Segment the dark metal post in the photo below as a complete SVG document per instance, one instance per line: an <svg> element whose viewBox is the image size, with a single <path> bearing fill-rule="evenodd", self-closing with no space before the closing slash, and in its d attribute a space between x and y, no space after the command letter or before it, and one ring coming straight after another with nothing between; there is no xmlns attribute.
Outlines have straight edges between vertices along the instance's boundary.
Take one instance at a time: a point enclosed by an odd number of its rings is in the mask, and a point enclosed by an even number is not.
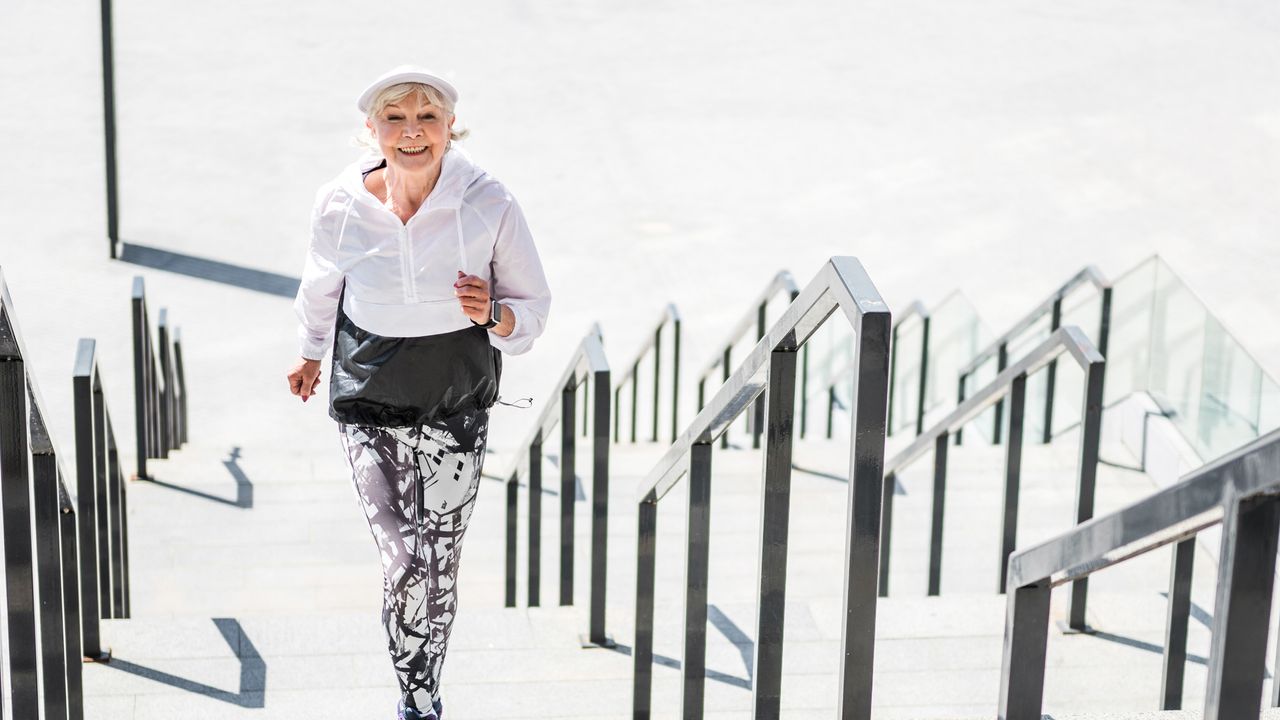
<svg viewBox="0 0 1280 720"><path fill-rule="evenodd" d="M880 522L882 509L883 471L889 354L890 314L884 311L863 313L855 324L854 331L857 342L854 374L855 386L851 411L851 468L848 496L841 654L840 685L837 716L842 720L867 720L871 714L871 704L878 583L873 582L879 561Z"/></svg>
<svg viewBox="0 0 1280 720"><path fill-rule="evenodd" d="M32 533L32 520L28 400L23 359L15 353L0 355L0 478L0 501L3 505L3 545L7 606L8 650L11 702L14 717L38 718L39 690L37 675L37 652ZM0 308L0 339L8 333L6 308Z"/></svg>
<svg viewBox="0 0 1280 720"><path fill-rule="evenodd" d="M615 443L620 441L620 412L621 408L620 399L621 385L613 391L613 440Z"/></svg>
<svg viewBox="0 0 1280 720"><path fill-rule="evenodd" d="M561 446L560 469L561 473L560 492L560 593L559 602L561 606L573 605L574 566L574 530L576 491L576 430L575 426L576 410L576 378L572 378L562 392L561 409Z"/></svg>
<svg viewBox="0 0 1280 720"><path fill-rule="evenodd" d="M1261 709L1262 687L1266 671L1265 658L1277 549L1277 533L1280 528L1280 501L1274 496L1261 496L1229 502L1223 523L1221 548L1205 702L1204 720L1222 720L1258 717Z"/></svg>
<svg viewBox="0 0 1280 720"><path fill-rule="evenodd" d="M767 405L766 445L762 497L761 539L759 565L759 593L754 671L754 718L776 720L780 717L789 517L789 508L796 383L796 351L775 351L771 353L765 394Z"/></svg>
<svg viewBox="0 0 1280 720"><path fill-rule="evenodd" d="M97 514L95 476L99 469L105 467L105 459L100 456L104 448L95 442L96 435L93 385L95 378L93 363L95 342L91 339L81 339L78 346L76 369L73 379L73 397L74 409L79 538L79 563L83 616L83 653L94 658L100 654L99 619L101 615L99 592L99 554L97 546Z"/></svg>
<svg viewBox="0 0 1280 720"><path fill-rule="evenodd" d="M110 567L111 618L128 618L126 607L127 586L126 567L127 537L125 507L125 487L118 469L118 460L114 448L114 439L100 380L95 390L95 403L99 409L102 428L101 437L103 447L107 450L103 476L106 493L104 506L99 503L99 508L105 508L109 519L110 532L107 562ZM108 588L104 587L103 591L108 593Z"/></svg>
<svg viewBox="0 0 1280 720"><path fill-rule="evenodd" d="M706 661L707 594L708 588L711 472L712 445L708 444L694 444L690 449L690 463L688 475L689 499L688 503L687 552L684 597L684 647L681 667L682 672L681 717L687 720L698 720L703 717Z"/></svg>
<svg viewBox="0 0 1280 720"><path fill-rule="evenodd" d="M889 381L887 411L886 432L888 436L892 436L895 429L895 404L897 397L896 387L898 343L899 327L895 324L891 331L890 359L889 370Z"/></svg>
<svg viewBox="0 0 1280 720"><path fill-rule="evenodd" d="M630 440L633 444L637 442L638 391L638 386L639 360L637 360L631 369L631 402L630 413L631 417L630 436Z"/></svg>
<svg viewBox="0 0 1280 720"><path fill-rule="evenodd" d="M930 317L924 316L923 321L921 358L916 415L916 429L914 433L918 436L923 434L924 429L929 356L930 329L931 323Z"/></svg>
<svg viewBox="0 0 1280 720"><path fill-rule="evenodd" d="M606 636L605 625L606 606L609 490L609 450L608 425L610 410L608 402L608 391L611 381L609 371L594 372L595 394L594 421L592 426L593 444L592 508L591 587L589 628L588 641L594 645L611 647L615 644Z"/></svg>
<svg viewBox="0 0 1280 720"><path fill-rule="evenodd" d="M591 383L587 382L583 384L582 395L582 435L584 438L589 436L590 432L590 415L591 401L590 403L591 394L590 387Z"/></svg>
<svg viewBox="0 0 1280 720"><path fill-rule="evenodd" d="M1164 646L1162 684L1161 690L1162 710L1181 710L1187 650L1188 625L1191 603L1191 588L1196 540L1194 535L1179 543L1173 548L1168 600L1166 631L1166 641Z"/></svg>
<svg viewBox="0 0 1280 720"><path fill-rule="evenodd" d="M1017 588L1008 595L1006 625L1004 640L998 716L1002 720L1040 720L1042 707L1049 620L1051 587L1047 580Z"/></svg>
<svg viewBox="0 0 1280 720"><path fill-rule="evenodd" d="M949 441L949 433L942 433L935 441L934 472L928 579L928 596L940 595L941 564L943 547L943 530L946 488L947 456Z"/></svg>
<svg viewBox="0 0 1280 720"><path fill-rule="evenodd" d="M754 404L751 426L752 438L752 449L759 449L761 445L761 437L764 423L765 407L765 398L763 394L758 396ZM757 331L756 338L757 342L764 337L766 329L766 313L767 301L759 305L757 316Z"/></svg>
<svg viewBox="0 0 1280 720"><path fill-rule="evenodd" d="M1000 444L1002 441L1003 417L1003 398L995 403L993 427L993 435L992 440L993 444ZM1005 369L1008 361L1007 344L1003 343L999 346L997 361L997 375Z"/></svg>
<svg viewBox="0 0 1280 720"><path fill-rule="evenodd" d="M147 338L148 332L146 316L144 282L142 276L134 277L131 304L132 313L135 401L137 478L148 479L146 463L150 455L149 403L151 379L147 354Z"/></svg>
<svg viewBox="0 0 1280 720"><path fill-rule="evenodd" d="M653 378L654 382L653 389L652 442L658 442L659 438L660 408L660 381L661 359L661 326L655 331L653 351Z"/></svg>
<svg viewBox="0 0 1280 720"><path fill-rule="evenodd" d="M807 406L808 394L807 392L809 368L809 345L805 344L801 351L801 376L799 397L800 407L799 436L802 440L806 435L807 431Z"/></svg>
<svg viewBox="0 0 1280 720"><path fill-rule="evenodd" d="M107 216L110 259L118 258L119 238L116 129L115 120L113 41L111 0L100 0L104 114L104 126L107 202Z"/></svg>
<svg viewBox="0 0 1280 720"><path fill-rule="evenodd" d="M177 445L180 447L188 441L188 429L187 390L186 386L180 333L178 328L173 328L173 360L175 373L175 381L178 392L179 403L176 415L178 419L178 430Z"/></svg>
<svg viewBox="0 0 1280 720"><path fill-rule="evenodd" d="M958 386L956 407L962 404L966 396L966 385L967 375L961 374L958 379ZM955 438L955 446L962 446L962 439L963 427L955 430L954 434Z"/></svg>
<svg viewBox="0 0 1280 720"><path fill-rule="evenodd" d="M533 608L540 605L541 514L542 496L541 470L542 460L542 436L539 430L529 449L529 469L528 492L529 496L528 567L527 575L528 587L528 605Z"/></svg>
<svg viewBox="0 0 1280 720"><path fill-rule="evenodd" d="M1002 507L1002 519L1001 547L999 559L999 582L996 593L1004 593L1007 585L1008 561L1016 546L1017 528L1019 509L1020 481L1025 412L1025 402L1027 375L1020 374L1014 378L1009 396L1010 402L1009 435L1006 448L1005 477Z"/></svg>
<svg viewBox="0 0 1280 720"><path fill-rule="evenodd" d="M114 499L114 513L119 531L117 538L120 546L115 550L117 576L120 577L122 586L121 613L116 617L125 618L131 617L131 603L128 543L127 502L126 484L120 466L118 452L112 422L105 410L104 402L104 413L106 429L107 455L107 472L113 486L119 489Z"/></svg>
<svg viewBox="0 0 1280 720"><path fill-rule="evenodd" d="M61 505L59 501L57 459L46 439L39 441L37 431L33 427L32 485L34 504L35 545L37 568L36 574L40 600L39 606L40 647L45 718L67 718L67 684L68 662L65 639L60 537L60 523ZM39 435L47 434L47 430L40 428Z"/></svg>
<svg viewBox="0 0 1280 720"><path fill-rule="evenodd" d="M79 562L76 544L78 528L76 517L70 498L66 494L61 478L59 484L60 513L59 518L62 574L63 578L63 625L66 635L65 652L67 660L67 695L69 711L68 720L83 720L83 694L82 661L83 655L80 623L82 618L80 604Z"/></svg>
<svg viewBox="0 0 1280 720"><path fill-rule="evenodd" d="M1103 397L1103 379L1105 375L1105 360L1089 364L1085 371L1085 386L1086 390L1082 413L1082 426L1080 446L1080 475L1077 486L1076 509L1076 523L1080 524L1092 518L1095 500L1097 471L1100 444ZM1088 577L1075 580L1072 587L1069 616L1069 628L1079 631L1087 631L1087 626L1085 617L1088 585Z"/></svg>
<svg viewBox="0 0 1280 720"><path fill-rule="evenodd" d="M175 392L170 354L169 331L167 308L160 308L158 323L158 334L160 373L163 383L160 396L159 417L159 445L162 450L162 456L167 458L169 450L175 449L173 426L173 412Z"/></svg>
<svg viewBox="0 0 1280 720"><path fill-rule="evenodd" d="M515 607L517 592L516 570L517 558L517 528L518 514L517 510L518 496L518 474L513 474L506 484L505 588L504 603L505 607Z"/></svg>
<svg viewBox="0 0 1280 720"><path fill-rule="evenodd" d="M671 442L675 443L679 436L679 385L681 361L681 321L677 319L673 321L672 394L671 415L672 419L671 428Z"/></svg>
<svg viewBox="0 0 1280 720"><path fill-rule="evenodd" d="M879 597L887 597L889 588L890 553L893 506L897 480L895 474L891 473L885 476L882 492L882 506L879 571Z"/></svg>
<svg viewBox="0 0 1280 720"><path fill-rule="evenodd" d="M638 527L635 632L633 655L633 720L649 720L651 715L655 589L657 500L650 495L638 504Z"/></svg>
<svg viewBox="0 0 1280 720"><path fill-rule="evenodd" d="M95 450L94 457L94 482L92 490L95 496L97 565L98 570L97 591L100 602L99 612L101 618L117 618L119 609L116 605L113 590L113 577L118 571L113 561L113 527L118 521L114 515L115 509L110 490L108 459L105 451L107 447L107 417L100 377L95 371L92 393L93 426Z"/></svg>
<svg viewBox="0 0 1280 720"><path fill-rule="evenodd" d="M1056 384L1057 358L1048 363L1046 370L1046 387L1044 424L1042 438L1044 444L1050 443L1052 439L1053 414ZM1062 308L1063 298L1058 296L1053 303L1051 316L1050 333L1056 331L1061 325Z"/></svg>
<svg viewBox="0 0 1280 720"><path fill-rule="evenodd" d="M722 360L722 384L726 382L730 376L731 348L731 344L724 349ZM721 437L721 448L728 448L728 444L729 432L727 427Z"/></svg>

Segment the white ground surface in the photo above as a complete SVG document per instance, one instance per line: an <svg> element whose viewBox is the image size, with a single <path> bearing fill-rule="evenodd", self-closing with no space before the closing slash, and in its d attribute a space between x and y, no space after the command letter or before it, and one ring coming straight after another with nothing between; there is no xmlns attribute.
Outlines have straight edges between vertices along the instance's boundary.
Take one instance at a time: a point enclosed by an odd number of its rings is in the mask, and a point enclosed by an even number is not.
<svg viewBox="0 0 1280 720"><path fill-rule="evenodd" d="M687 316L686 368L699 366L765 280L783 266L805 282L828 255L856 254L894 307L964 289L992 328L1002 328L1084 263L1117 275L1154 251L1162 254L1272 373L1280 377L1280 334L1273 289L1280 259L1280 7L1271 2L1026 4L1014 2L730 3L499 3L480 6L229 3L178 6L144 0L117 6L116 31L123 237L129 242L288 275L299 272L312 193L354 155L347 141L359 125L352 100L367 80L400 61L426 62L452 75L464 96L458 112L473 131L468 150L515 191L534 227L556 298L546 335L532 353L507 363L504 394L546 400L548 387L590 321L602 322L612 360L625 363L664 301L677 301ZM0 15L0 267L18 305L28 348L64 455L72 449L70 375L76 338L99 337L105 378L128 468L132 466L131 362L127 308L130 279L144 274L154 307L167 306L183 329L191 388L193 445L165 480L214 493L233 493L228 454L259 491L254 512L138 484L135 516L140 610L150 619L222 617L244 618L251 637L276 614L298 610L376 613L376 571L322 399L300 408L284 391L283 372L294 359L294 321L288 299L106 260L97 2L12 0ZM472 545L477 597L494 598L498 539ZM535 412L504 411L495 421L493 445L508 448L522 437ZM356 637L374 678L379 632L372 624ZM323 518L288 511L296 492L306 492ZM236 662L204 683L234 693ZM275 548L245 570L243 546ZM181 709L181 693L152 705L161 716ZM388 677L377 674L366 697L385 699ZM147 638L121 629L122 653ZM179 678L200 677L178 665L167 670ZM173 686L145 686L141 693L172 693ZM98 688L132 698L132 688ZM732 617L749 629L745 608Z"/></svg>

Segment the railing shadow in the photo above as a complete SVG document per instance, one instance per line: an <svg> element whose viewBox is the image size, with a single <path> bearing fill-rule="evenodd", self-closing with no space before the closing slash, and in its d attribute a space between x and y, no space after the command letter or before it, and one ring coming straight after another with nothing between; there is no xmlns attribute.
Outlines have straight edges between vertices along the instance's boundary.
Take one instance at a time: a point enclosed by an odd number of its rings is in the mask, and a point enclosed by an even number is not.
<svg viewBox="0 0 1280 720"><path fill-rule="evenodd" d="M296 296L300 283L298 278L261 270L252 269L220 261L197 257L132 243L125 243L119 259L124 262L210 281L281 297L292 298Z"/></svg>
<svg viewBox="0 0 1280 720"><path fill-rule="evenodd" d="M232 500L199 490L178 485L154 478L148 478L146 482L207 500L245 509L249 509L253 507L254 498L253 485L238 464L241 449L237 446L232 449L227 460L222 461L224 466L232 476L237 485L236 499Z"/></svg>
<svg viewBox="0 0 1280 720"><path fill-rule="evenodd" d="M754 644L753 640L714 604L708 604L708 621L737 647L742 658L747 674L746 679L708 668L705 672L707 679L748 690L752 689L753 676ZM677 659L655 653L653 659L655 664L674 669L681 668L681 662ZM632 653L631 646L618 642L611 650L630 657Z"/></svg>
<svg viewBox="0 0 1280 720"><path fill-rule="evenodd" d="M239 687L235 693L116 657L103 664L109 667L170 686L188 692L200 694L212 699L247 708L261 708L265 707L266 664L243 630L239 622L232 618L214 618L213 622L241 663Z"/></svg>

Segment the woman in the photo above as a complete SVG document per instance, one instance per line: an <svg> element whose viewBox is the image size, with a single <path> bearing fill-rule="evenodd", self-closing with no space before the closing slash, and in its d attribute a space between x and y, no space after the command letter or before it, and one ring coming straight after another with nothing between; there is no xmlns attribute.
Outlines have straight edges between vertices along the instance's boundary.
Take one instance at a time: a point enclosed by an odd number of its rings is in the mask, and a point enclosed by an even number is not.
<svg viewBox="0 0 1280 720"><path fill-rule="evenodd" d="M306 402L319 384L319 364L331 341L334 346L330 413L337 421L361 500L382 559L384 575L384 623L401 692L400 719L441 718L440 675L457 604L455 583L463 536L473 508L482 466L490 408L496 400L502 353L525 353L543 330L551 298L535 246L518 204L505 188L452 145L462 134L453 130L457 92L450 83L424 69L406 66L394 69L373 82L358 99L374 151L320 189L312 216L312 236L295 308L300 319L301 361L288 375L291 391Z"/></svg>

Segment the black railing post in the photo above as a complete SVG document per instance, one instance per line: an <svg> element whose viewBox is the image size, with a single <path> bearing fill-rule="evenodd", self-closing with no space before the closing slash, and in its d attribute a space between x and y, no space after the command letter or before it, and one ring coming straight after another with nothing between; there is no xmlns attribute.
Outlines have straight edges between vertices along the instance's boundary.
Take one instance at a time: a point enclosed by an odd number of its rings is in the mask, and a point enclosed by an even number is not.
<svg viewBox="0 0 1280 720"><path fill-rule="evenodd" d="M918 437L924 432L929 355L930 329L931 321L930 316L923 316L922 343L916 414L916 424L915 433Z"/></svg>
<svg viewBox="0 0 1280 720"><path fill-rule="evenodd" d="M80 602L82 595L79 579L79 562L77 548L78 523L72 503L65 491L65 487L60 478L59 485L60 510L59 521L63 591L63 623L66 639L68 720L83 720L83 692L82 661L83 657L81 623L82 618Z"/></svg>
<svg viewBox="0 0 1280 720"><path fill-rule="evenodd" d="M722 367L722 383L727 382L731 373L730 365L731 361L731 354L732 346L730 345L724 349L721 363ZM728 448L729 433L727 427L721 437L721 448Z"/></svg>
<svg viewBox="0 0 1280 720"><path fill-rule="evenodd" d="M31 466L35 538L36 572L39 601L40 652L43 682L44 717L49 718L66 718L68 713L67 698L68 661L65 638L60 533L59 473L57 459L37 404L31 400Z"/></svg>
<svg viewBox="0 0 1280 720"><path fill-rule="evenodd" d="M1041 581L1016 588L1008 594L1002 664L998 717L1004 720L1041 720L1050 609L1051 586L1046 578Z"/></svg>
<svg viewBox="0 0 1280 720"><path fill-rule="evenodd" d="M882 493L882 504L878 593L879 597L887 597L889 593L889 578L892 522L894 498L897 482L895 473L885 475Z"/></svg>
<svg viewBox="0 0 1280 720"><path fill-rule="evenodd" d="M620 418L620 412L621 408L620 399L620 394L622 387L621 385L613 391L613 440L615 443L620 441L620 429L621 425Z"/></svg>
<svg viewBox="0 0 1280 720"><path fill-rule="evenodd" d="M633 654L633 720L651 720L655 594L657 499L651 495L638 503L638 519L637 568L635 614L635 632Z"/></svg>
<svg viewBox="0 0 1280 720"><path fill-rule="evenodd" d="M1020 481L1024 430L1026 389L1027 375L1020 374L1013 380L1010 392L1009 434L1006 449L1002 514L1001 547L998 568L999 581L996 593L1004 593L1007 586L1008 561L1016 547L1017 527L1019 511Z"/></svg>
<svg viewBox="0 0 1280 720"><path fill-rule="evenodd" d="M127 501L126 483L119 462L119 456L112 422L109 415L105 413L107 438L107 469L109 478L115 478L111 482L118 490L114 496L114 513L119 531L115 539L119 544L115 552L117 573L121 580L122 592L121 604L122 612L117 618L131 618L131 601L128 542Z"/></svg>
<svg viewBox="0 0 1280 720"><path fill-rule="evenodd" d="M110 490L110 471L107 453L107 416L100 376L95 367L92 386L93 438L95 449L93 456L94 466L94 481L93 485L95 516L97 563L98 572L97 589L100 604L99 608L100 618L118 618L118 609L113 591L113 576L119 573L113 562L113 549L114 526L119 522L114 516L113 495Z"/></svg>
<svg viewBox="0 0 1280 720"><path fill-rule="evenodd" d="M761 445L761 437L764 423L765 405L765 398L763 394L756 399L751 419L752 449L759 449ZM767 301L761 303L758 308L756 342L763 338L766 330L766 313Z"/></svg>
<svg viewBox="0 0 1280 720"><path fill-rule="evenodd" d="M100 457L104 447L96 442L97 435L94 385L97 377L94 366L95 340L81 338L77 352L76 371L73 377L73 392L78 506L80 588L83 612L82 625L83 651L86 656L96 657L101 653L99 619L102 615L99 587L96 474L106 466L106 459Z"/></svg>
<svg viewBox="0 0 1280 720"><path fill-rule="evenodd" d="M107 204L107 218L110 259L118 258L119 242L119 228L116 131L114 93L114 75L112 13L111 0L100 0L104 115L104 128Z"/></svg>
<svg viewBox="0 0 1280 720"><path fill-rule="evenodd" d="M573 605L574 567L574 531L576 491L576 378L572 378L562 392L561 406L560 509L560 564L559 605L564 606Z"/></svg>
<svg viewBox="0 0 1280 720"><path fill-rule="evenodd" d="M8 637L5 643L7 647L10 699L14 717L39 718L38 652L36 626L32 531L31 482L28 401L24 363L17 350L9 351L3 347L5 337L15 337L8 326L12 321L4 315L9 309L0 307L0 478L0 501L3 505L3 545Z"/></svg>
<svg viewBox="0 0 1280 720"><path fill-rule="evenodd" d="M146 314L145 291L143 277L134 277L131 304L133 337L135 418L136 434L136 475L138 479L148 479L147 468L147 460L151 455L151 436L150 403L151 389L154 379L150 372L150 362L148 357L149 339L149 331Z"/></svg>
<svg viewBox="0 0 1280 720"><path fill-rule="evenodd" d="M771 352L765 393L767 414L759 568L759 587L753 693L754 718L776 720L780 717L788 540L797 353L793 350Z"/></svg>
<svg viewBox="0 0 1280 720"><path fill-rule="evenodd" d="M631 368L630 378L631 388L631 400L630 413L631 417L630 430L630 440L633 445L637 442L638 408L639 359L638 358Z"/></svg>
<svg viewBox="0 0 1280 720"><path fill-rule="evenodd" d="M895 402L897 398L896 386L897 372L897 356L899 327L895 324L891 331L891 336L889 372L889 382L886 427L887 436L892 436L895 429Z"/></svg>
<svg viewBox="0 0 1280 720"><path fill-rule="evenodd" d="M1057 360L1053 359L1046 369L1046 387L1042 443L1047 444L1052 441L1053 414L1056 382ZM1061 323L1063 298L1060 296L1053 302L1050 325L1050 334L1059 328Z"/></svg>
<svg viewBox="0 0 1280 720"><path fill-rule="evenodd" d="M176 449L173 430L174 421L175 392L170 352L168 313L167 308L160 308L158 323L158 336L160 372L163 383L160 396L159 419L161 456L167 458L169 450Z"/></svg>
<svg viewBox="0 0 1280 720"><path fill-rule="evenodd" d="M933 596L940 595L941 568L943 547L943 535L949 434L944 432L935 440L933 492L930 537L930 546L927 595Z"/></svg>
<svg viewBox="0 0 1280 720"><path fill-rule="evenodd" d="M1002 442L1003 416L1004 401L1001 399L996 402L994 410L993 432L992 443L997 445ZM999 346L997 361L997 367L996 374L999 375L1007 366L1008 359L1007 344L1003 343Z"/></svg>
<svg viewBox="0 0 1280 720"><path fill-rule="evenodd" d="M540 429L529 447L529 468L528 489L529 505L528 556L527 560L528 604L531 608L540 605L541 518L542 492L541 472L542 458L542 435Z"/></svg>
<svg viewBox="0 0 1280 720"><path fill-rule="evenodd" d="M175 410L176 423L177 427L176 446L180 447L188 441L187 393L181 348L180 328L173 328L172 339L173 362L175 385L177 389L178 404Z"/></svg>
<svg viewBox="0 0 1280 720"><path fill-rule="evenodd" d="M890 332L890 314L885 310L864 312L854 324L854 334L857 339L853 400L851 408L851 467L848 494L841 660L837 714L842 719L866 720L871 714L871 704L878 583L867 581L875 576L879 560L880 525L882 502Z"/></svg>
<svg viewBox="0 0 1280 720"><path fill-rule="evenodd" d="M505 584L504 607L515 607L517 599L517 531L518 513L517 509L518 501L518 473L513 473L506 483L506 519L505 552Z"/></svg>
<svg viewBox="0 0 1280 720"><path fill-rule="evenodd" d="M658 442L659 438L660 410L660 396L661 344L661 326L655 332L653 350L653 404L652 427L652 442Z"/></svg>
<svg viewBox="0 0 1280 720"><path fill-rule="evenodd" d="M1191 586L1193 571L1196 536L1180 541L1173 549L1169 586L1166 631L1166 641L1164 645L1162 682L1161 689L1161 710L1181 710L1187 649L1188 626L1191 604Z"/></svg>
<svg viewBox="0 0 1280 720"><path fill-rule="evenodd" d="M686 720L692 720L703 717L705 693L707 604L710 528L711 463L712 448L711 444L695 444L691 447L688 477L689 494L687 524L687 545L684 599L684 612L681 709L680 716Z"/></svg>
<svg viewBox="0 0 1280 720"><path fill-rule="evenodd" d="M1263 495L1241 500L1228 500L1223 522L1220 559L1205 699L1205 720L1258 717L1261 709L1262 688L1266 672L1265 659L1277 547L1277 534L1280 527L1280 502L1275 495Z"/></svg>
<svg viewBox="0 0 1280 720"><path fill-rule="evenodd" d="M958 379L957 398L956 407L959 407L964 401L966 397L966 381L968 376L965 374L961 374ZM957 428L954 433L956 446L961 446L963 438L963 428Z"/></svg>
<svg viewBox="0 0 1280 720"><path fill-rule="evenodd" d="M672 323L673 333L672 382L671 405L671 442L675 443L679 436L679 385L681 361L681 320L677 317Z"/></svg>
<svg viewBox="0 0 1280 720"><path fill-rule="evenodd" d="M809 363L809 345L805 344L801 351L801 361L799 401L800 405L799 430L799 436L801 439L805 438L807 431L807 420L808 396L807 389L808 385Z"/></svg>
<svg viewBox="0 0 1280 720"><path fill-rule="evenodd" d="M1095 502L1097 470L1101 437L1101 427L1103 404L1103 379L1105 375L1105 359L1089 363L1085 371L1085 395L1082 411L1082 425L1080 445L1080 475L1078 479L1076 502L1076 525L1092 519ZM1088 578L1084 577L1073 582L1069 613L1069 628L1078 631L1087 631L1086 612Z"/></svg>
<svg viewBox="0 0 1280 720"><path fill-rule="evenodd" d="M833 439L833 434L834 409L836 404L836 392L834 386L828 388L827 396L826 439Z"/></svg>
<svg viewBox="0 0 1280 720"><path fill-rule="evenodd" d="M591 592L588 643L599 646L611 647L615 644L607 637L605 627L606 608L609 488L609 448L608 425L610 412L608 401L608 391L611 381L610 374L607 370L594 372L584 387L594 382L596 387L595 396L594 419L592 424L593 444L592 503Z"/></svg>

